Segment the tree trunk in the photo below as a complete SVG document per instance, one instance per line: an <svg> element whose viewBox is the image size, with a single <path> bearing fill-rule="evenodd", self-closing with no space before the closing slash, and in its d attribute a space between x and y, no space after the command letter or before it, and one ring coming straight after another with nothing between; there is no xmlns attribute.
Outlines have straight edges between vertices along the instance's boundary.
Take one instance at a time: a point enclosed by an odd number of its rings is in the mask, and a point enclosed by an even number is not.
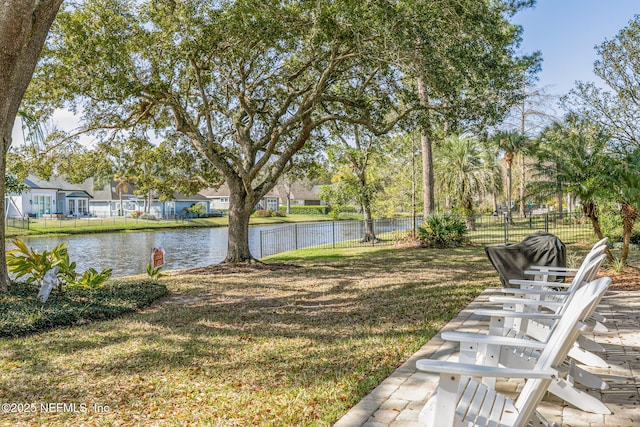
<svg viewBox="0 0 640 427"><path fill-rule="evenodd" d="M475 220L473 208L473 201L470 195L466 195L462 201L462 206L464 211L465 217L466 228L470 231L475 231Z"/></svg>
<svg viewBox="0 0 640 427"><path fill-rule="evenodd" d="M429 114L428 110L429 99L427 91L427 87L423 76L419 76L417 80L419 103L425 109L424 114L424 119L420 129L423 177L422 181L423 185L423 216L426 217L435 211L434 182L434 178L432 145Z"/></svg>
<svg viewBox="0 0 640 427"><path fill-rule="evenodd" d="M623 224L623 246L621 254L620 262L622 266L625 266L628 257L630 242L631 235L633 231L634 226L638 216L638 211L634 207L627 203L622 203L620 210L620 214L622 218Z"/></svg>
<svg viewBox="0 0 640 427"><path fill-rule="evenodd" d="M228 214L228 248L225 263L248 263L256 261L250 252L248 235L249 225L249 220L255 205L254 199L248 195L241 181L234 182L227 180L230 190L230 202Z"/></svg>
<svg viewBox="0 0 640 427"><path fill-rule="evenodd" d="M507 207L506 205L507 211L507 219L509 224L512 225L514 224L512 216L511 208L512 200L512 166L514 154L510 152L505 153L505 160L507 164Z"/></svg>
<svg viewBox="0 0 640 427"><path fill-rule="evenodd" d="M2 219L0 229L0 241L4 246L5 238L5 198L4 200L5 189L6 153L2 153L0 157L0 191L3 196L2 204L0 202L0 216ZM8 292L8 287L10 283L6 261L6 255L4 250L0 250L0 293ZM3 147L5 146L3 137Z"/></svg>
<svg viewBox="0 0 640 427"><path fill-rule="evenodd" d="M599 240L604 238L599 222L599 218L597 214L597 206L594 201L588 200L590 201L584 201L582 204L583 213L589 218L592 225L593 230ZM605 250L607 257L608 262L613 262L614 258L612 254L608 247Z"/></svg>
<svg viewBox="0 0 640 427"><path fill-rule="evenodd" d="M563 201L563 197L562 191L558 191L557 196L558 207L559 213L559 219L562 219L563 217L563 208L564 210Z"/></svg>
<svg viewBox="0 0 640 427"><path fill-rule="evenodd" d="M11 145L12 131L22 98L32 77L48 32L63 0L6 0L0 3L0 158L0 175L0 189L2 200L0 231L0 240L4 245L5 235L4 201L5 189L6 155ZM0 253L0 292L6 292L10 282L6 266L6 255L4 249Z"/></svg>
<svg viewBox="0 0 640 427"><path fill-rule="evenodd" d="M521 153L521 169L519 191L519 213L522 218L526 218L525 192L526 176L526 161L524 153Z"/></svg>
<svg viewBox="0 0 640 427"><path fill-rule="evenodd" d="M497 214L498 210L498 199L497 194L494 190L492 193L492 202L493 212Z"/></svg>
<svg viewBox="0 0 640 427"><path fill-rule="evenodd" d="M364 234L361 243L365 243L376 242L375 230L374 230L372 217L371 212L370 204L364 201L362 204L364 227Z"/></svg>

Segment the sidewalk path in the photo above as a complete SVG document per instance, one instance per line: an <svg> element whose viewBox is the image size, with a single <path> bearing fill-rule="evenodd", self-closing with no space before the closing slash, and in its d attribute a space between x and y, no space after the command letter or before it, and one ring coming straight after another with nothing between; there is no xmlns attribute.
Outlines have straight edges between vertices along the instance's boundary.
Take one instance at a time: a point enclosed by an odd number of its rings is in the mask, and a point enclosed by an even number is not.
<svg viewBox="0 0 640 427"><path fill-rule="evenodd" d="M570 406L548 393L538 409L548 421L571 427L590 426L640 426L640 291L613 291L607 293L598 311L608 319L609 333L596 335L595 339L608 350L603 356L609 363L609 368L588 368L591 372L596 373L610 385L609 390L588 392L599 396L612 410L612 416L587 413ZM437 385L437 375L417 371L415 367L416 361L423 358L447 359L457 351L456 344L443 341L438 334L339 420L335 423L333 427L418 427L418 414ZM473 314L474 309L481 306L487 307L489 297L496 290L486 290L454 319L444 327L442 331L461 330L476 332L486 330L487 321ZM501 380L497 387L504 391L515 391L521 380Z"/></svg>

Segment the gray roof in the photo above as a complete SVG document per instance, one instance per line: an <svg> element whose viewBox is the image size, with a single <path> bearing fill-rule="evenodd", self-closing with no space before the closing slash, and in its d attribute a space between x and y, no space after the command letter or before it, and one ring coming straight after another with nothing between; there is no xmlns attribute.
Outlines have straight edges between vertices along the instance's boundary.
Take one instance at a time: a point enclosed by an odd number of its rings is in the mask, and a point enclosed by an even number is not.
<svg viewBox="0 0 640 427"><path fill-rule="evenodd" d="M95 182L94 178L90 178L81 185L91 193L96 201L116 201L120 199L120 196L117 190L117 181L112 181L106 184L101 188L94 188ZM177 192L176 191L171 199L173 201L192 201L196 202L201 201L208 201L209 199L202 195L198 194L187 196ZM123 188L122 197L123 200L138 199L142 199L145 197L134 195L135 183L129 183ZM153 197L156 201L159 197L154 193Z"/></svg>
<svg viewBox="0 0 640 427"><path fill-rule="evenodd" d="M35 189L43 189L61 191L69 191L73 192L66 197L92 197L90 192L85 189L82 184L73 184L60 178L53 177L47 180L42 179L33 175L29 175L24 182L27 187L32 190Z"/></svg>
<svg viewBox="0 0 640 427"><path fill-rule="evenodd" d="M217 188L212 187L202 190L198 193L208 199L222 197L230 197L230 190L228 186L225 182ZM274 188L267 193L264 197L279 197Z"/></svg>
<svg viewBox="0 0 640 427"><path fill-rule="evenodd" d="M290 196L292 200L320 200L319 194L322 186L318 185L305 184L299 183L292 183L290 190ZM287 186L283 184L276 185L276 189L279 194L281 199L286 200L287 198Z"/></svg>

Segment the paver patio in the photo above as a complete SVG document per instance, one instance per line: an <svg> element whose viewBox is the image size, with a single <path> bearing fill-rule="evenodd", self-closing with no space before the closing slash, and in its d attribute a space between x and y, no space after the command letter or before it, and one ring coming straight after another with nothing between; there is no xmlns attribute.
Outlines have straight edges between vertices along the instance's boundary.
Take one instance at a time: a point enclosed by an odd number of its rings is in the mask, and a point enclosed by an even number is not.
<svg viewBox="0 0 640 427"><path fill-rule="evenodd" d="M591 372L596 373L608 383L610 388L604 391L588 390L589 393L597 395L606 403L613 413L609 415L587 413L577 409L548 393L538 409L549 421L564 426L640 426L640 291L626 291L612 290L607 293L598 311L608 319L607 325L609 332L605 334L597 334L593 337L606 348L607 352L603 355L609 364L609 368L586 368ZM416 360L424 358L446 359L456 356L457 344L443 341L438 334L339 420L335 423L333 427L418 427L418 414L437 385L438 375L416 371ZM489 306L488 297L496 292L490 289L484 292L454 319L445 326L442 331L461 330L473 332L486 331L487 320L473 314L474 308ZM497 388L505 392L514 392L523 380L499 380Z"/></svg>

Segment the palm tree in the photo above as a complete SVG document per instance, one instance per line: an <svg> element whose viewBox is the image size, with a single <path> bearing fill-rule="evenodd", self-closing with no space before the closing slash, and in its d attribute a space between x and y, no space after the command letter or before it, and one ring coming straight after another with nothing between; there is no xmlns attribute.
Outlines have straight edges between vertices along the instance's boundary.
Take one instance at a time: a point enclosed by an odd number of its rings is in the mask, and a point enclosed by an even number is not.
<svg viewBox="0 0 640 427"><path fill-rule="evenodd" d="M483 156L482 148L477 138L469 135L447 137L441 146L439 146L435 154L436 174L436 180L439 190L458 202L464 214L467 227L470 231L475 229L473 197L490 191L495 183L495 163L489 162Z"/></svg>
<svg viewBox="0 0 640 427"><path fill-rule="evenodd" d="M570 115L561 123L555 123L545 129L541 135L538 156L538 163L534 166L537 173L535 187L539 193L543 194L555 195L564 191L572 194L580 201L584 215L589 219L598 240L604 237L600 224L598 205L597 201L607 187L605 182L610 174L611 158L607 153L607 137L599 129L579 120L576 116ZM614 258L607 248L607 258L611 262Z"/></svg>
<svg viewBox="0 0 640 427"><path fill-rule="evenodd" d="M123 193L130 191L130 186L135 182L135 178L131 176L124 173L116 173L113 175L113 179L116 183L115 190L117 191L119 198L120 207L118 212L118 216L124 216L123 199Z"/></svg>
<svg viewBox="0 0 640 427"><path fill-rule="evenodd" d="M640 213L640 149L636 148L633 151L624 153L618 161L610 163L609 173L603 176L608 184L607 188L612 188L612 194L619 206L619 212L622 219L623 227L623 246L619 262L621 266L625 266L628 257L630 241L634 226Z"/></svg>
<svg viewBox="0 0 640 427"><path fill-rule="evenodd" d="M525 147L526 139L523 135L516 131L502 131L494 135L492 139L493 142L498 149L504 153L504 159L507 166L507 184L506 182L507 188L507 219L511 225L513 222L511 211L512 199L512 171L513 163L517 153Z"/></svg>

